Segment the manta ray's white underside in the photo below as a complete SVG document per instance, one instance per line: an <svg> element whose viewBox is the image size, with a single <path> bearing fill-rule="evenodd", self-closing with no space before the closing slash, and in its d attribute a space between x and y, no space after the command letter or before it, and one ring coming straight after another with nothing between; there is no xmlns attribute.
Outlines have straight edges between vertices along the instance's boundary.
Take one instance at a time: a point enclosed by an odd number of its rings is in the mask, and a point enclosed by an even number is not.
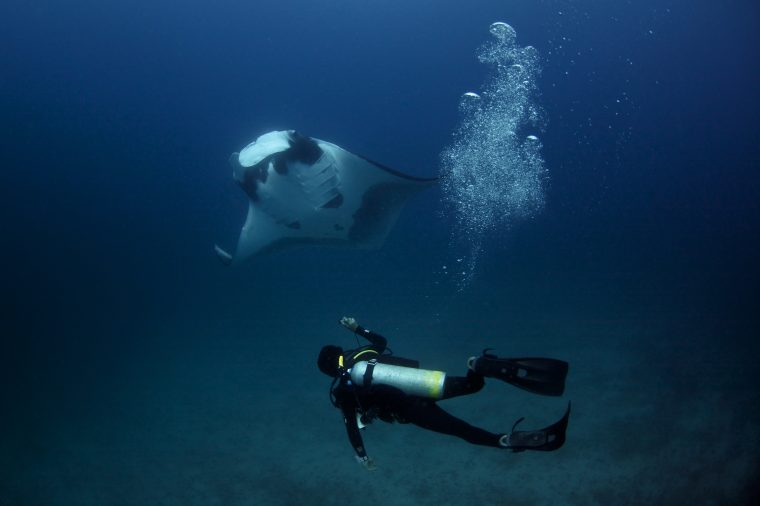
<svg viewBox="0 0 760 506"><path fill-rule="evenodd" d="M231 158L233 176L249 196L249 207L246 221L241 231L234 256L216 246L216 253L225 264L237 263L261 253L299 245L327 244L366 248L380 248L409 196L435 182L437 178L419 178L408 176L356 155L328 142L306 137L294 131L277 131L263 135Z"/></svg>

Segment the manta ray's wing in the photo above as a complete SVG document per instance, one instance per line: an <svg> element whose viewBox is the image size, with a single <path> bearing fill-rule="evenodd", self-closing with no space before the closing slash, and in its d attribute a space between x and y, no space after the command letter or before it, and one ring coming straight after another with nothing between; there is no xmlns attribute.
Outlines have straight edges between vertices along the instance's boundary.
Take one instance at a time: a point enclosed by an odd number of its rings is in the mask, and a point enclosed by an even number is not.
<svg viewBox="0 0 760 506"><path fill-rule="evenodd" d="M241 231L234 257L217 246L217 254L224 263L238 263L255 255L299 245L318 244L368 248L380 248L393 226L405 202L410 196L434 183L437 178L419 178L408 176L356 155L330 143L302 136L295 131L267 133L238 154L235 177L249 196L249 207L246 221Z"/></svg>

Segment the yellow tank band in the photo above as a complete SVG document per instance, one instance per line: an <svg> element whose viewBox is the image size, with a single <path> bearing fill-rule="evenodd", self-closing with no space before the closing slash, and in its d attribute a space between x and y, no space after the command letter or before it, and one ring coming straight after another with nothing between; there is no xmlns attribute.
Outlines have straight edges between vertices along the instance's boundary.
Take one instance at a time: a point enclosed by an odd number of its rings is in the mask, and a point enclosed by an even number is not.
<svg viewBox="0 0 760 506"><path fill-rule="evenodd" d="M343 363L344 358L343 355L339 355L338 364L340 368L343 368Z"/></svg>
<svg viewBox="0 0 760 506"><path fill-rule="evenodd" d="M440 371L431 371L426 378L429 384L429 391L430 397L435 398L439 398L443 396L442 388L443 382L443 378L445 375L445 373Z"/></svg>

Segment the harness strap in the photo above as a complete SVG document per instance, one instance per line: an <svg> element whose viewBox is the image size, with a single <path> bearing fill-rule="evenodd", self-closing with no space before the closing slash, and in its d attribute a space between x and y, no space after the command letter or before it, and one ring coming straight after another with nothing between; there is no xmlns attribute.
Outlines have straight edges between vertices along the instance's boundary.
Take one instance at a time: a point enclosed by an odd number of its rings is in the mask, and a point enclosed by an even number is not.
<svg viewBox="0 0 760 506"><path fill-rule="evenodd" d="M367 362L367 366L365 372L363 376L363 386L370 386L371 384L373 372L374 368L377 363L377 359L373 359Z"/></svg>

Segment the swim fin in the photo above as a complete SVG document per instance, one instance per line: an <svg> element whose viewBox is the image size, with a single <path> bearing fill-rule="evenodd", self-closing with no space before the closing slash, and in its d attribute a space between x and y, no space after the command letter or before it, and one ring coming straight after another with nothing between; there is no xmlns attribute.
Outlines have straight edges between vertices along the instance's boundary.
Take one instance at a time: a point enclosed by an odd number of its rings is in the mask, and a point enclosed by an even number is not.
<svg viewBox="0 0 760 506"><path fill-rule="evenodd" d="M521 452L526 450L543 451L553 451L558 449L564 444L566 437L566 431L572 404L568 403L568 407L563 417L557 422L549 426L539 430L533 431L516 431L515 428L525 418L521 418L515 422L510 433L500 437L499 444L506 449L510 449L514 452Z"/></svg>
<svg viewBox="0 0 760 506"><path fill-rule="evenodd" d="M495 355L488 353L489 349L485 349L481 357L471 357L468 361L468 367L474 371L486 377L494 377L533 393L551 396L562 396L565 386L565 380L569 366L567 362L555 359L545 358L500 358Z"/></svg>

